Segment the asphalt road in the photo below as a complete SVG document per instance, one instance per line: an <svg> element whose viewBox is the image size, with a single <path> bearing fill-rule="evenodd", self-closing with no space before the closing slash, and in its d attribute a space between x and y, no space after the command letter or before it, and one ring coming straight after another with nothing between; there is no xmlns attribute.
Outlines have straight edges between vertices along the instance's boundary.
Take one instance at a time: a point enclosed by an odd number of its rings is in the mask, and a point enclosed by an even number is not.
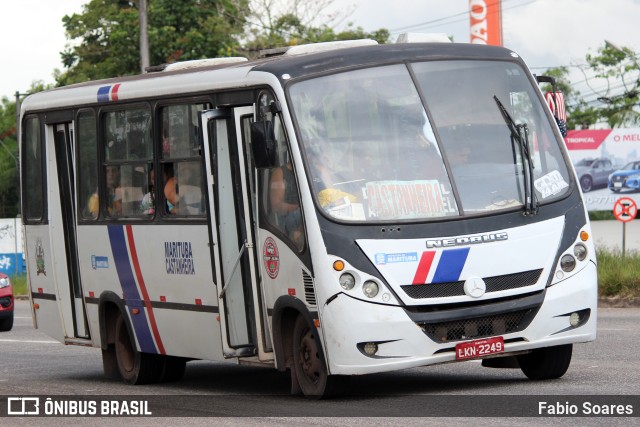
<svg viewBox="0 0 640 427"><path fill-rule="evenodd" d="M562 400L585 395L613 395L613 400L640 396L640 375L639 340L640 309L599 309L599 337L594 343L575 345L572 364L567 374L561 379L553 381L530 381L519 370L483 368L479 362L456 363L352 378L342 397L320 402L289 395L289 376L270 369L198 361L188 362L185 377L180 382L145 386L128 386L116 380L108 380L103 377L100 349L61 345L33 328L27 301L18 301L14 330L0 334L0 397L33 395L46 396L70 395L96 397L117 396L130 399L151 399L156 409L171 410L188 417L180 418L72 418L73 425L303 425L333 426L356 425L398 426L398 417L410 416L401 420L403 425L465 425L478 422L465 418L428 418L434 401L446 406L438 409L454 416L461 413L461 405L479 404L488 397L509 402L508 398L528 395L534 406L541 400L555 396ZM497 425L560 425L566 418L485 418L478 423ZM637 425L640 406L635 406L636 418L582 418L574 420L581 425ZM71 418L13 417L5 425L68 425ZM190 417L197 414L216 418ZM162 408L158 408L157 401L162 401Z"/></svg>

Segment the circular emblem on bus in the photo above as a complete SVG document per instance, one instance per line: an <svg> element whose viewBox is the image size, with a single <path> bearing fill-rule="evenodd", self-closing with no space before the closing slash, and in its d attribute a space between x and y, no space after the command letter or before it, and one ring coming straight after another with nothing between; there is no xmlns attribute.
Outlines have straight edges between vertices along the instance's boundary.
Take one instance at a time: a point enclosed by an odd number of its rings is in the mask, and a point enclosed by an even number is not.
<svg viewBox="0 0 640 427"><path fill-rule="evenodd" d="M483 279L478 277L471 277L464 282L464 290L465 294L473 298L478 298L484 295L486 290L486 285Z"/></svg>
<svg viewBox="0 0 640 427"><path fill-rule="evenodd" d="M265 241L263 247L263 261L267 275L274 280L278 276L279 268L279 255L277 246L274 240L269 236Z"/></svg>

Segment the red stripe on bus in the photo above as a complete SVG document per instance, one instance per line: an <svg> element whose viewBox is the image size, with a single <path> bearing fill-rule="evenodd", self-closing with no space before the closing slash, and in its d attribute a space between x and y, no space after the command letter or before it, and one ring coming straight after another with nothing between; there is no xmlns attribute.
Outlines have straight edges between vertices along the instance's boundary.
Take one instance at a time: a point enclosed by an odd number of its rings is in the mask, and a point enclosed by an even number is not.
<svg viewBox="0 0 640 427"><path fill-rule="evenodd" d="M154 337L160 354L166 354L159 332L149 297L141 271L134 240L131 225L125 225L128 242L134 269L140 288L142 296L149 318Z"/></svg>
<svg viewBox="0 0 640 427"><path fill-rule="evenodd" d="M425 251L422 255L416 272L413 280L412 284L425 284L427 277L435 256L435 251Z"/></svg>
<svg viewBox="0 0 640 427"><path fill-rule="evenodd" d="M111 100L113 101L117 101L118 99L118 90L120 86L120 84L117 84L113 86L111 90Z"/></svg>

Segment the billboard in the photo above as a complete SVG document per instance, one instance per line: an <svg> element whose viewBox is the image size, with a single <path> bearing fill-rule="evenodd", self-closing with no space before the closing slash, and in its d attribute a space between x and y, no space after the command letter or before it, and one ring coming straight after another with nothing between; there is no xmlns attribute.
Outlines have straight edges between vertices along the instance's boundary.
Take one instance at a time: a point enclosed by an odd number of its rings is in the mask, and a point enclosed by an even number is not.
<svg viewBox="0 0 640 427"><path fill-rule="evenodd" d="M485 44L489 45L502 46L501 0L469 0L470 28L470 42L476 44Z"/></svg>
<svg viewBox="0 0 640 427"><path fill-rule="evenodd" d="M616 201L622 197L629 197L640 205L640 128L628 128L626 129L579 130L568 131L565 141L571 159L582 187L587 208L591 211L612 211Z"/></svg>
<svg viewBox="0 0 640 427"><path fill-rule="evenodd" d="M21 234L22 221L18 218L10 218L6 219L0 219L0 272L4 273L10 276L16 274L20 274L26 271L26 266L24 261L22 232Z"/></svg>

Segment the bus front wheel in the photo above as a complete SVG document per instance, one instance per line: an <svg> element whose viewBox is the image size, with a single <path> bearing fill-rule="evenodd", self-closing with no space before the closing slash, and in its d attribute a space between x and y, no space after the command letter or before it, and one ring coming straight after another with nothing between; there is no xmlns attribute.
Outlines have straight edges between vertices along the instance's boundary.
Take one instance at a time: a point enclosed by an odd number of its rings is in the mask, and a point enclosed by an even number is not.
<svg viewBox="0 0 640 427"><path fill-rule="evenodd" d="M562 377L568 369L571 361L572 353L572 344L536 349L528 354L517 356L520 367L522 371L529 379L536 380L556 379Z"/></svg>
<svg viewBox="0 0 640 427"><path fill-rule="evenodd" d="M302 393L307 397L319 399L337 394L345 384L346 377L341 376L329 375L323 358L321 354L322 350L316 329L310 326L302 315L297 317L293 332L293 357L295 374Z"/></svg>

